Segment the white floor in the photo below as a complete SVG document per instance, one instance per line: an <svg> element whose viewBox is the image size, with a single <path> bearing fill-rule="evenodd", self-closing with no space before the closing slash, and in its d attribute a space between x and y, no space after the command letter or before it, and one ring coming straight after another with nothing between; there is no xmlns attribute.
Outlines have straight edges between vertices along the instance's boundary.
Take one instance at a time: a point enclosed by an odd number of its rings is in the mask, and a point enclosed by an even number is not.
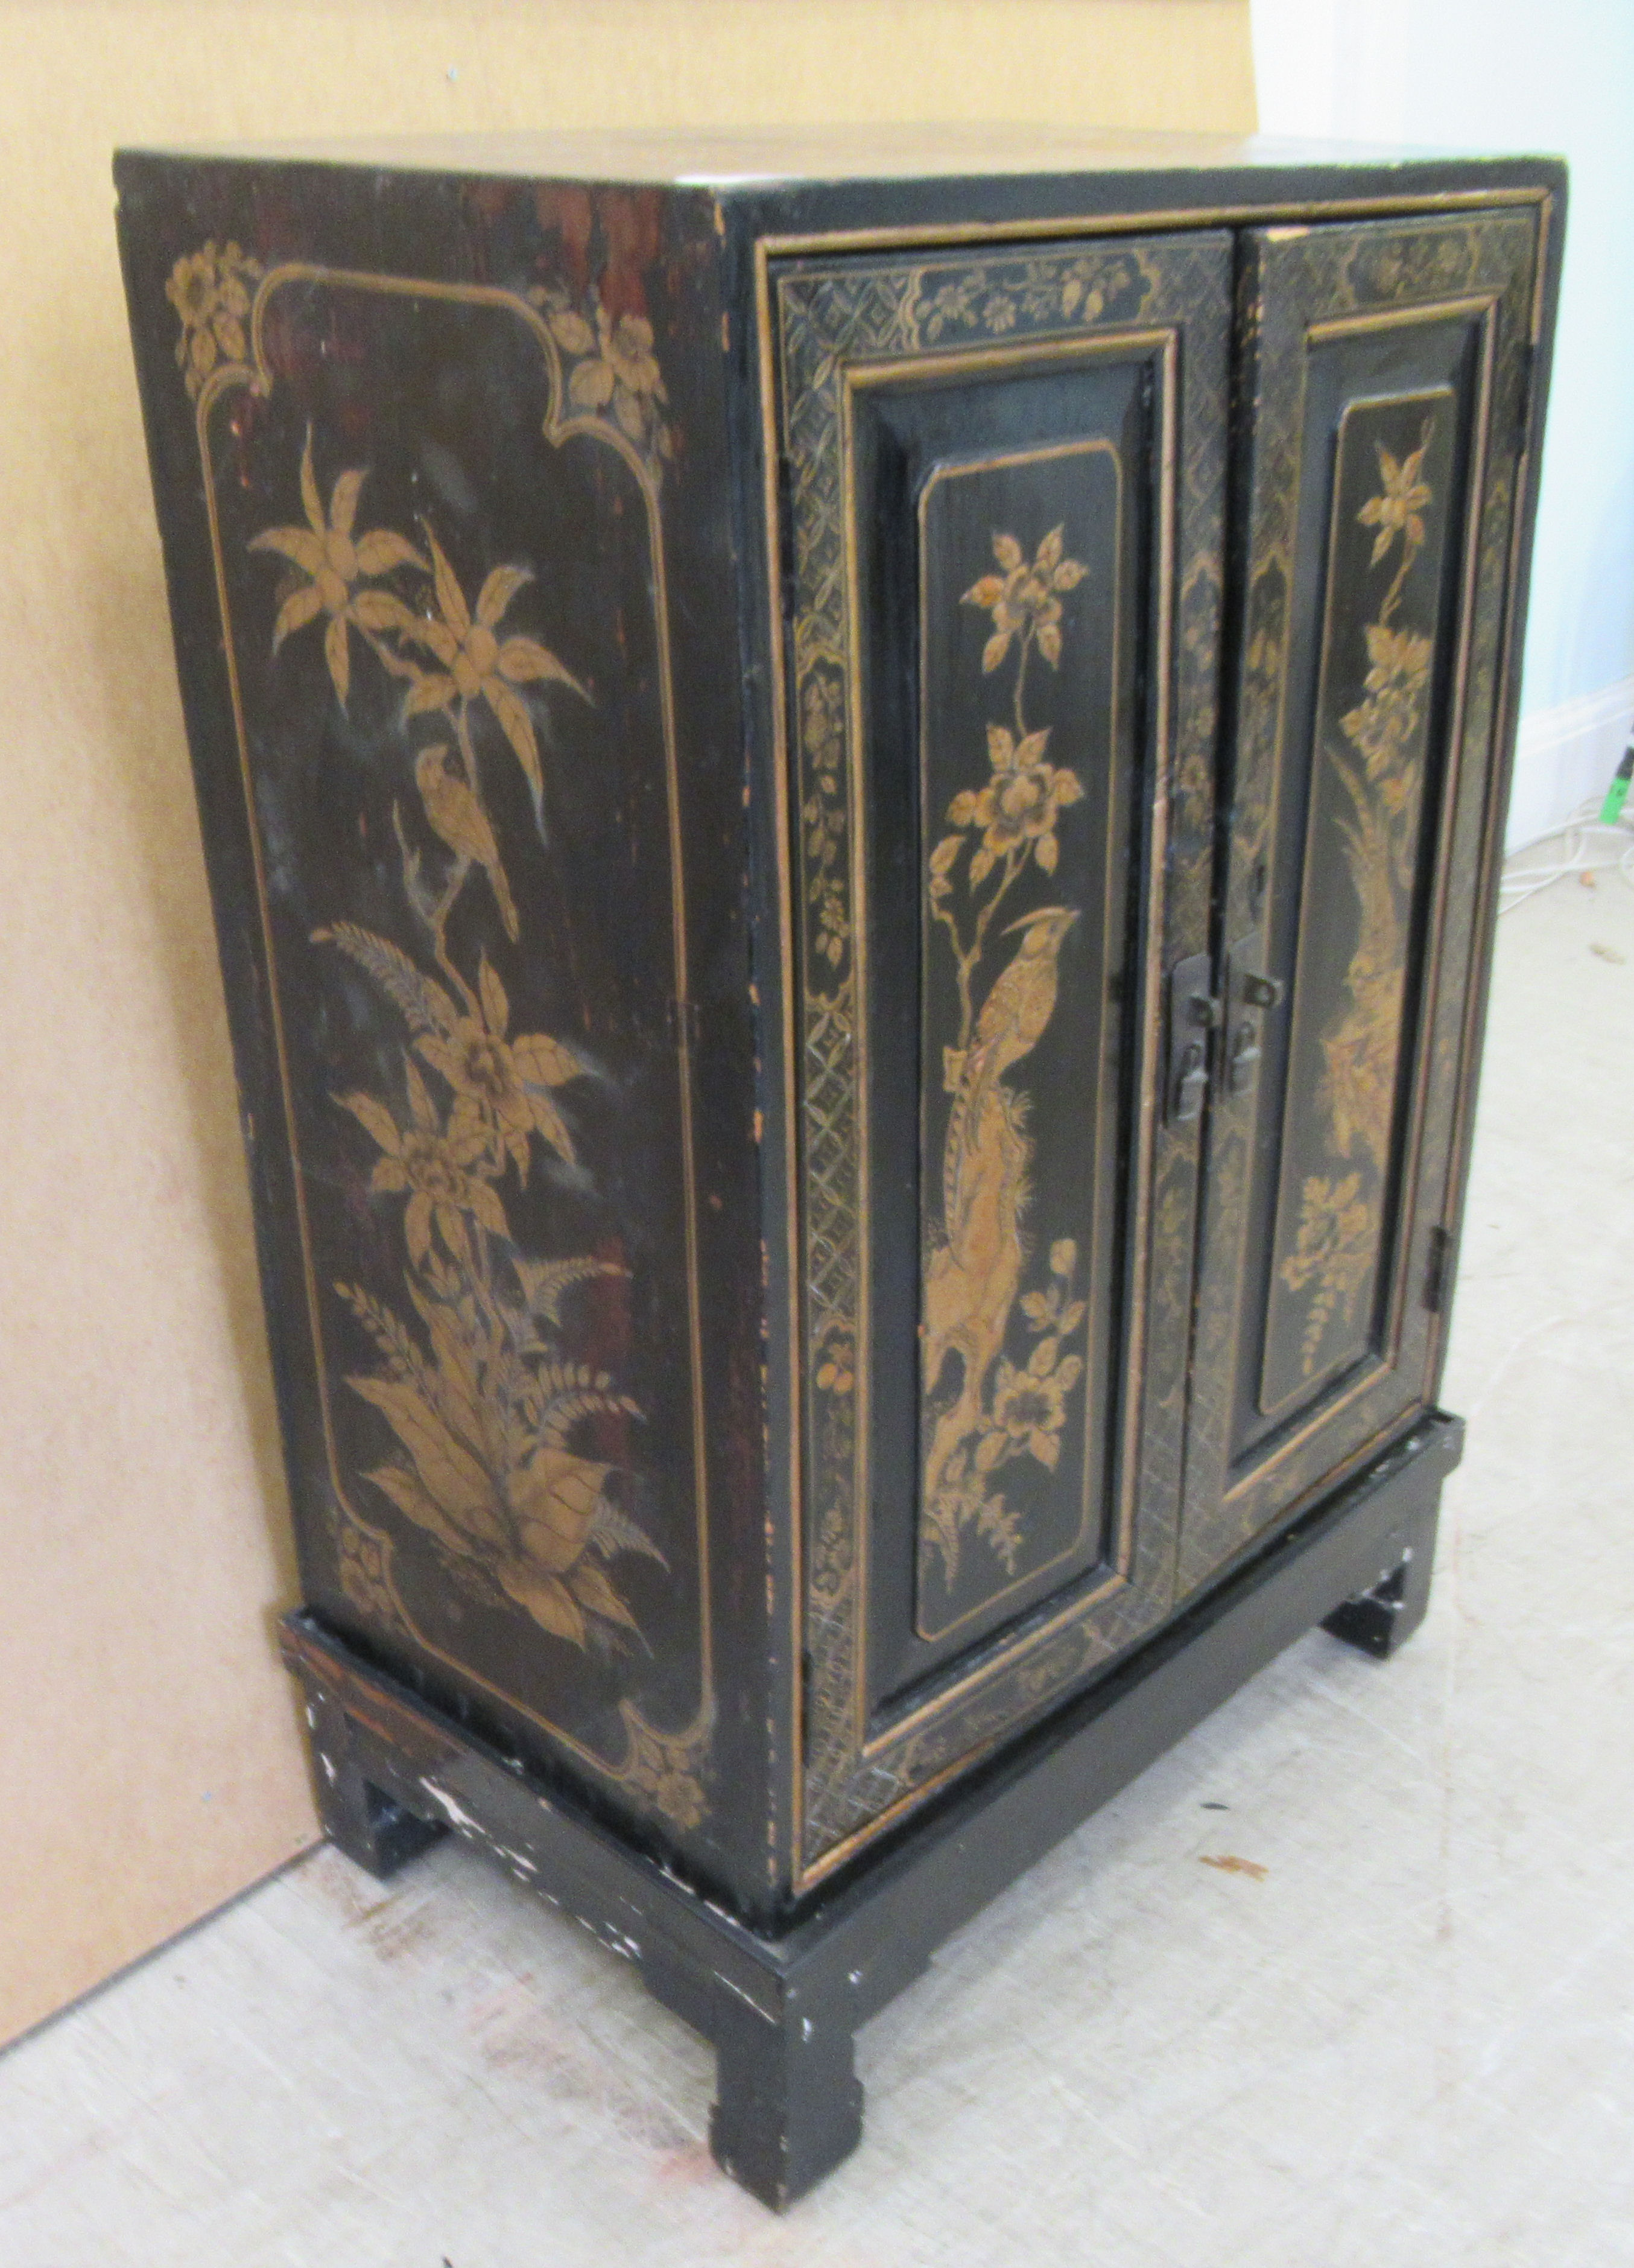
<svg viewBox="0 0 1634 2268"><path fill-rule="evenodd" d="M645 1999L631 1971L464 1848L443 1848L385 1892L326 1851L286 1873L0 2060L0 2260L9 2268L674 2268L726 2260L823 2267L1100 2268L1630 2268L1634 2254L1634 890L1564 881L1505 917L1447 1403L1471 1420L1468 1461L1446 1492L1436 1595L1425 1630L1388 1666L1311 1635L988 1911L861 2038L868 2131L858 2154L781 2224L712 2172L704 2141L712 2068L702 2043Z"/></svg>

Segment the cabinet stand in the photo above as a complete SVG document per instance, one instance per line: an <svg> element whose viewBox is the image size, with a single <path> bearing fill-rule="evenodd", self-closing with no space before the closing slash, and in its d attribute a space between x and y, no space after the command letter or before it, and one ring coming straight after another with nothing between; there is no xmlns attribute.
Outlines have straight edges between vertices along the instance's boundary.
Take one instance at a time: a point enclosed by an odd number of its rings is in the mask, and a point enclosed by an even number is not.
<svg viewBox="0 0 1634 2268"><path fill-rule="evenodd" d="M305 1690L320 1806L328 1837L370 1872L384 1878L452 1826L637 1965L647 1990L714 2043L719 2063L710 2146L720 2167L769 2207L786 2208L850 2152L862 2134L862 2092L851 2066L854 2032L917 1975L950 1935L1276 1655L1317 1624L1368 1653L1387 1656L1424 1617L1441 1484L1461 1454L1462 1421L1438 1413L1380 1455L1079 1697L987 1764L775 1928L751 1928L601 1827L569 1794L532 1775L377 1668L307 1613L285 1621L283 1649Z"/></svg>

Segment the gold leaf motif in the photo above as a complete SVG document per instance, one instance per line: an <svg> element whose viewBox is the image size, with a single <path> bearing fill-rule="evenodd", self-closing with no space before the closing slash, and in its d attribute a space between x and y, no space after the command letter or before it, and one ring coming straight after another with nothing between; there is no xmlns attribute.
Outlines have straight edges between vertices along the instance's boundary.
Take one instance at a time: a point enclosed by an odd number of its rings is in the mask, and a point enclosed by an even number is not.
<svg viewBox="0 0 1634 2268"><path fill-rule="evenodd" d="M564 305L555 308L548 318L549 328L558 344L575 357L593 354L595 347L595 333L583 317Z"/></svg>
<svg viewBox="0 0 1634 2268"><path fill-rule="evenodd" d="M234 240L219 247L213 239L198 252L176 260L165 290L182 324L175 354L190 396L197 397L206 379L219 364L243 366L249 354L246 324L251 310L250 284L262 276L261 263L246 254Z"/></svg>
<svg viewBox="0 0 1634 2268"><path fill-rule="evenodd" d="M463 1548L495 1549L505 1542L506 1522L498 1493L477 1452L459 1440L416 1385L386 1378L363 1375L349 1381L357 1393L381 1410L413 1461L415 1476L438 1517L460 1535Z"/></svg>
<svg viewBox="0 0 1634 2268"><path fill-rule="evenodd" d="M546 326L556 346L570 362L566 392L570 406L580 414L600 416L610 412L612 424L640 453L654 473L672 452L672 438L661 413L668 398L655 353L653 328L645 316L629 311L612 318L599 295L592 295L587 313L576 309L560 289L541 289L529 295L543 313Z"/></svg>
<svg viewBox="0 0 1634 2268"><path fill-rule="evenodd" d="M497 1571L502 1589L516 1603L523 1607L543 1630L583 1649L587 1643L585 1619L571 1592L558 1576L543 1574L522 1563L505 1563Z"/></svg>
<svg viewBox="0 0 1634 2268"><path fill-rule="evenodd" d="M342 1590L350 1602L378 1628L390 1630L407 1627L390 1581L387 1548L381 1538L350 1520L341 1521L336 1538L336 1551Z"/></svg>
<svg viewBox="0 0 1634 2268"><path fill-rule="evenodd" d="M509 1498L520 1532L525 1555L534 1565L554 1573L565 1573L575 1566L586 1547L609 1466L582 1458L548 1440L534 1450L512 1480Z"/></svg>
<svg viewBox="0 0 1634 2268"><path fill-rule="evenodd" d="M1301 1214L1295 1248L1282 1265L1283 1278L1295 1292L1312 1287L1313 1292L1302 1340L1302 1365L1307 1376L1312 1373L1324 1334L1336 1312L1347 1325L1353 1320L1358 1296L1371 1270L1376 1245L1376 1205L1362 1197L1360 1173L1352 1173L1336 1181L1326 1176L1310 1176L1304 1181Z"/></svg>
<svg viewBox="0 0 1634 2268"><path fill-rule="evenodd" d="M601 1567L590 1559L582 1559L566 1580L580 1606L611 1623L633 1631L638 1629L636 1621Z"/></svg>
<svg viewBox="0 0 1634 2268"><path fill-rule="evenodd" d="M379 631L401 628L413 621L407 608L393 593L363 589L363 581L409 565L424 571L426 563L406 539L391 530L375 530L354 539L353 529L365 472L359 468L340 473L334 484L328 512L323 507L313 468L313 433L309 426L300 465L299 487L307 525L271 526L250 539L250 549L273 551L310 578L291 589L282 601L275 625L272 651L276 654L288 635L326 615L325 658L341 708L348 704L350 674L349 624L373 644Z"/></svg>
<svg viewBox="0 0 1634 2268"><path fill-rule="evenodd" d="M847 819L840 767L844 747L842 696L837 680L818 669L806 679L801 699L801 735L805 757L818 784L801 806L808 868L807 897L818 914L816 948L835 970L844 959L851 933L845 911L843 856Z"/></svg>
<svg viewBox="0 0 1634 2268"><path fill-rule="evenodd" d="M629 1760L622 1776L627 1783L645 1795L660 1815L684 1831L697 1827L705 1814L704 1794L698 1778L698 1760L710 1735L707 1722L690 1736L673 1737L655 1731L628 1702L620 1705L629 1749Z"/></svg>
<svg viewBox="0 0 1634 2268"><path fill-rule="evenodd" d="M531 570L513 565L499 565L489 571L481 585L475 610L475 622L491 629L500 622L513 600L534 579ZM573 681L557 664L561 675L568 683Z"/></svg>

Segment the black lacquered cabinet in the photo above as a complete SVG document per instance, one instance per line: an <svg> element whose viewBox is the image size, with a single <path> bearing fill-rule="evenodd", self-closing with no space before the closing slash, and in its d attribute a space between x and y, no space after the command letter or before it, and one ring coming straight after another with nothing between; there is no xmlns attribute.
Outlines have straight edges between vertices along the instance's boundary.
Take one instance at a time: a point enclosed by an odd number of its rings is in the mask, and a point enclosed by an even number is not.
<svg viewBox="0 0 1634 2268"><path fill-rule="evenodd" d="M1317 1622L1385 1653L1424 1613L1439 1487L1460 1440L1436 1399L1480 1034L1564 181L1538 160L1328 166L1183 143L1053 151L1033 142L928 151L556 144L120 160L121 234L242 1100L305 1601L285 1640L308 1697L327 1826L379 1872L452 1824L592 1923L720 2049L716 2154L759 2195L786 2203L857 2139L850 2036L964 1917L1286 1641Z"/></svg>

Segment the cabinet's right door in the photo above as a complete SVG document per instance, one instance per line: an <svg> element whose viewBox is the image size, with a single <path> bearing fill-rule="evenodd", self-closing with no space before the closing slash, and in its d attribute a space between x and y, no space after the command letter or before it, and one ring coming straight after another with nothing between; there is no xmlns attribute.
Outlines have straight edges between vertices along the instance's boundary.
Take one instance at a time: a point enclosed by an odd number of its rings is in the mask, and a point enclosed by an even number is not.
<svg viewBox="0 0 1634 2268"><path fill-rule="evenodd" d="M1194 1587L1337 1474L1401 1430L1432 1395L1437 1360L1436 1278L1454 1203L1483 881L1498 820L1490 789L1542 212L1531 205L1432 218L1268 230L1247 239L1240 314L1248 432L1240 576L1244 594L1231 776L1195 1374L1178 1588Z"/></svg>

